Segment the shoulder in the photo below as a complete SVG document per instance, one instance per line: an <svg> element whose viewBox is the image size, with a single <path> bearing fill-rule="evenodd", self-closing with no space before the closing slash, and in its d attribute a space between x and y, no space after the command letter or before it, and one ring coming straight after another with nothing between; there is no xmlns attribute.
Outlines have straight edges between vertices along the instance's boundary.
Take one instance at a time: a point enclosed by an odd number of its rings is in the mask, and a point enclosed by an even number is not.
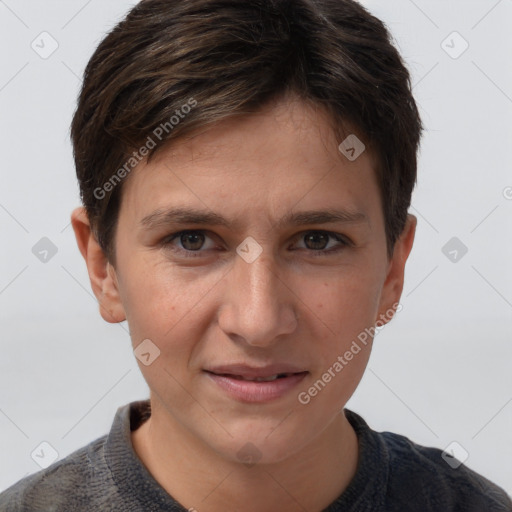
<svg viewBox="0 0 512 512"><path fill-rule="evenodd" d="M362 454L365 478L370 478L372 471L379 474L373 479L378 482L379 489L373 494L378 497L382 511L417 511L483 512L512 512L512 501L503 489L438 448L419 445L405 436L391 432L378 432L371 429L362 417L352 411L345 410L348 418L358 435Z"/></svg>
<svg viewBox="0 0 512 512"><path fill-rule="evenodd" d="M409 500L416 502L431 503L432 509L450 510L464 512L497 511L512 511L512 502L504 490L439 448L419 445L405 436L389 432L379 433L385 443L389 454L389 485L388 490L390 499Z"/></svg>
<svg viewBox="0 0 512 512"><path fill-rule="evenodd" d="M36 511L49 511L74 510L76 505L85 506L89 499L101 490L101 494L111 486L106 485L111 477L103 455L104 446L107 436L105 435L76 451L45 469L24 478L0 494L0 508L1 512Z"/></svg>
<svg viewBox="0 0 512 512"><path fill-rule="evenodd" d="M163 510L176 510L175 504L151 476L137 457L131 442L131 432L139 426L151 413L149 399L127 404L118 408L109 433L93 441L47 468L19 481L0 495L0 512L58 512L103 510L129 512L133 512L144 509L152 512ZM153 504L147 507L148 502Z"/></svg>

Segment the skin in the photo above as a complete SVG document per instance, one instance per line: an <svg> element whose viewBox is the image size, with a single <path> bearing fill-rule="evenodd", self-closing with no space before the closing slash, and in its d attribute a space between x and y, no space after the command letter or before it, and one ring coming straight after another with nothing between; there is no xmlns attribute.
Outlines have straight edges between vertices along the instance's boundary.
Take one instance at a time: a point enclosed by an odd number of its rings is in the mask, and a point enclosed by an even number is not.
<svg viewBox="0 0 512 512"><path fill-rule="evenodd" d="M405 264L413 243L417 218L411 215L390 259L387 255L383 213L371 155L366 151L352 163L338 151L338 143L325 112L289 97L243 118L227 120L163 149L151 163L142 162L125 180L115 242L116 268L109 263L93 236L84 209L75 209L71 220L103 318L109 322L128 321L133 348L148 338L160 349L160 356L149 366L138 364L149 386L153 416L131 435L136 453L162 487L187 508L212 512L229 510L260 511L322 511L344 491L357 470L358 440L342 409L361 380L371 351L371 341L305 406L296 399L299 392L309 389L366 328L372 326L399 302L403 286ZM226 395L202 370L208 365L242 362L257 367L273 363L292 363L310 372L297 388L274 401L258 404L241 402ZM229 226L182 224L167 224L148 230L141 227L141 220L156 210L178 206L219 213L233 223ZM291 212L330 208L362 212L364 220L323 224L280 225L276 222ZM260 257L248 264L235 250L250 235L263 248ZM180 237L162 244L171 234L190 229L201 230L206 237L183 242ZM254 465L243 464L237 452L249 442L258 449ZM346 246L324 232L340 234L351 242ZM312 242L305 235L316 234Z"/></svg>

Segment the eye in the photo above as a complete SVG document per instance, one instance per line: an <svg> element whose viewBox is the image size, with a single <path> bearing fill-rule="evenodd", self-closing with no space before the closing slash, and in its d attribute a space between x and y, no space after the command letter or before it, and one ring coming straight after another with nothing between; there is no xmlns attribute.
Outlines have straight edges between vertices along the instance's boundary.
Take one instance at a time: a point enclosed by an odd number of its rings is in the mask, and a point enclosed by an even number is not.
<svg viewBox="0 0 512 512"><path fill-rule="evenodd" d="M347 246L351 245L350 241L341 235L334 233L323 231L309 231L309 232L302 234L299 240L303 240L304 242L305 248L317 253L321 254L338 252Z"/></svg>
<svg viewBox="0 0 512 512"><path fill-rule="evenodd" d="M184 230L170 235L161 241L161 245L167 249L187 257L195 257L202 256L205 251L217 249L219 248L212 239L203 230ZM348 239L340 234L317 230L303 233L297 238L298 242L303 241L303 246L298 245L298 249L303 249L314 255L332 254L342 250L346 247L353 245Z"/></svg>
<svg viewBox="0 0 512 512"><path fill-rule="evenodd" d="M168 236L162 241L162 245L167 248L174 251L183 253L188 256L195 256L190 253L202 253L201 249L209 250L210 249L214 249L216 246L212 239L205 234L205 232L198 230L187 230L185 231L181 231ZM205 241L209 240L210 242L205 245Z"/></svg>

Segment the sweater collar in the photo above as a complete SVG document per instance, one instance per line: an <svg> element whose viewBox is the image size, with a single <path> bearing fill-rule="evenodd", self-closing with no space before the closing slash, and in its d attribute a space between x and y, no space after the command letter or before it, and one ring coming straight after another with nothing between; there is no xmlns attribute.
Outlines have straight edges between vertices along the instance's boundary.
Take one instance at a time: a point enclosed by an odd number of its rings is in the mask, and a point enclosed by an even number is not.
<svg viewBox="0 0 512 512"><path fill-rule="evenodd" d="M121 496L130 496L129 501L139 502L142 510L146 509L150 502L152 506L151 510L164 510L172 512L187 512L184 508L178 503L163 489L149 472L137 455L132 444L131 433L151 416L150 400L143 400L130 403L119 408L117 412L110 432L107 437L105 451L106 460ZM324 512L334 512L356 510L360 512L368 512L379 508L383 503L388 480L389 454L385 443L379 434L372 430L361 416L350 410L344 409L345 415L357 434L359 449L358 461L356 473L346 489Z"/></svg>
<svg viewBox="0 0 512 512"><path fill-rule="evenodd" d="M134 450L131 437L131 432L139 427L151 414L150 400L132 402L119 408L114 419L111 430L107 437L105 449L105 457L113 478L117 485L121 496L126 496L129 503L138 503L137 509L142 510L178 512L185 512L187 511L166 492L148 471Z"/></svg>

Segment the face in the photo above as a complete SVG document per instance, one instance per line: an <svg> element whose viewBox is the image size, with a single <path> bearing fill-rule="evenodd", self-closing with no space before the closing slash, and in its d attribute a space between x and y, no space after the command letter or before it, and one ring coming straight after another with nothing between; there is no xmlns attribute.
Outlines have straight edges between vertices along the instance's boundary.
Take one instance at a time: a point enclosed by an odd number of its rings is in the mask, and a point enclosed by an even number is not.
<svg viewBox="0 0 512 512"><path fill-rule="evenodd" d="M154 419L201 442L228 460L240 460L244 450L254 450L263 463L280 461L313 442L337 417L361 379L370 354L371 336L363 344L361 334L379 320L388 321L402 291L403 268L414 236L398 242L393 259L388 259L381 201L371 156L365 151L353 163L337 150L339 144L324 113L289 99L243 119L231 120L164 149L152 163L138 166L125 182L116 236L116 269L110 268L102 284L105 293L96 293L103 304L104 318L110 321L128 320L134 349L146 339L148 365L138 363L150 388Z"/></svg>

